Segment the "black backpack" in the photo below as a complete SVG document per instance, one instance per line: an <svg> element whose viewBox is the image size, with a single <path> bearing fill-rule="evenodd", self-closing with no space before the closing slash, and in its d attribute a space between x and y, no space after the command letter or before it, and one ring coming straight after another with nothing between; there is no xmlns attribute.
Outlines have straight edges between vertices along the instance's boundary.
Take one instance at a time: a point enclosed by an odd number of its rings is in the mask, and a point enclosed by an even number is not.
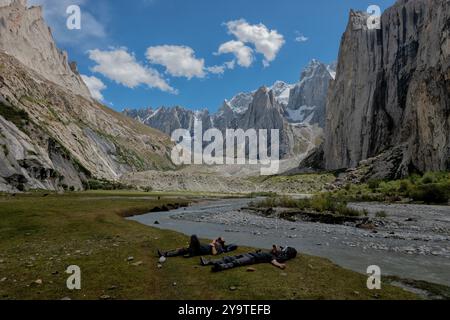
<svg viewBox="0 0 450 320"><path fill-rule="evenodd" d="M277 259L278 262L285 262L296 258L298 253L296 249L291 247L285 247L278 256Z"/></svg>

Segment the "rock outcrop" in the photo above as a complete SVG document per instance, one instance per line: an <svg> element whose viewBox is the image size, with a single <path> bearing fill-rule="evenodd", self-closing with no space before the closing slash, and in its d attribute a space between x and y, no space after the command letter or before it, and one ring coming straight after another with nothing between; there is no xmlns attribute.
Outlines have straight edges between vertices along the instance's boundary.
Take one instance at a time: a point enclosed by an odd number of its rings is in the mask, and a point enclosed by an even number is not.
<svg viewBox="0 0 450 320"><path fill-rule="evenodd" d="M0 52L0 190L7 191L38 189L58 190L67 187L82 189L82 182L91 179L118 180L122 174L129 172L155 169L173 168L169 158L171 144L168 137L159 132L111 110L102 105L75 94L43 78L34 71L25 66L12 56Z"/></svg>
<svg viewBox="0 0 450 320"><path fill-rule="evenodd" d="M403 176L412 171L429 171L450 170L450 2L446 0L399 0L381 16L381 29L369 29L366 22L368 17L366 13L351 12L348 26L343 36L340 49L336 80L332 81L328 96L324 154L327 169L354 168L363 160L385 154L384 159L395 158L395 166L383 166L390 169L383 174L393 178ZM395 152L395 157L385 156L390 152Z"/></svg>
<svg viewBox="0 0 450 320"><path fill-rule="evenodd" d="M50 29L44 21L41 7L35 7L27 8L27 0L3 0L0 4L0 52L13 56L26 66L35 71L41 76L46 79L88 99L91 98L90 92L78 73L76 69L76 64L69 63L67 53L59 50L56 46Z"/></svg>

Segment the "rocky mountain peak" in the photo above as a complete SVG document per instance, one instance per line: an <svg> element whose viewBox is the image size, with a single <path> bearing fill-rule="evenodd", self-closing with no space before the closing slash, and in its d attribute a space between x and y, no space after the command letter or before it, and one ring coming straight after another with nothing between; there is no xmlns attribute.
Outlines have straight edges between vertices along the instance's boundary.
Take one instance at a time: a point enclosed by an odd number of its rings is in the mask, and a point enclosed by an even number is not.
<svg viewBox="0 0 450 320"><path fill-rule="evenodd" d="M87 87L74 67L69 64L67 53L59 50L56 45L50 29L45 22L43 18L42 8L38 6L27 8L27 0L2 0L0 3L0 50L9 55L13 56L26 66L35 71L41 76L50 81L64 88L82 96L90 99L91 95Z"/></svg>
<svg viewBox="0 0 450 320"><path fill-rule="evenodd" d="M327 65L315 59L313 59L305 68L301 74L300 82L293 87L290 91L286 112L290 122L299 123L304 123L317 124L323 128L325 124L325 118L326 98L330 81L334 79L336 73L335 70L335 64Z"/></svg>

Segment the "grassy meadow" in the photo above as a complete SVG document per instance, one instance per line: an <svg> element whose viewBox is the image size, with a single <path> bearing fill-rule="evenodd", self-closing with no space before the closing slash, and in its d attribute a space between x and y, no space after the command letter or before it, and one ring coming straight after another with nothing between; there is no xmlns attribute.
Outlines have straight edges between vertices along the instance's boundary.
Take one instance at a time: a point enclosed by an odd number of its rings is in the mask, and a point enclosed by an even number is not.
<svg viewBox="0 0 450 320"><path fill-rule="evenodd" d="M0 300L29 299L177 299L396 299L417 299L414 295L396 287L384 285L382 291L369 291L366 287L366 276L341 268L325 259L303 255L288 263L288 267L284 272L269 265L257 265L254 272L249 272L244 268L216 274L205 268L199 267L197 259L174 258L169 260L159 269L156 248L170 249L185 245L189 238L177 233L144 226L124 219L124 215L142 214L157 207L185 205L213 195L187 194L160 194L123 191L91 192L82 193L67 193L63 195L37 193L14 195L0 195ZM78 265L81 269L81 290L69 291L66 286L68 275L65 271L69 265ZM247 252L250 248L241 248L239 252Z"/></svg>

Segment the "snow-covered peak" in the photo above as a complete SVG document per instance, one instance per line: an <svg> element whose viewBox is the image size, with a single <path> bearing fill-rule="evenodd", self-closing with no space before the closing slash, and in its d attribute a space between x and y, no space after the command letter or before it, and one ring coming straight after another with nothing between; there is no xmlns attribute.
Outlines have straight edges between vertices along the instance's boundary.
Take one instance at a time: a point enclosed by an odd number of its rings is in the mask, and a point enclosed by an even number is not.
<svg viewBox="0 0 450 320"><path fill-rule="evenodd" d="M334 62L332 63L328 65L327 64L327 69L330 75L333 79L336 79L336 74L337 64L338 63Z"/></svg>
<svg viewBox="0 0 450 320"><path fill-rule="evenodd" d="M279 104L284 105L282 106L287 106L287 105L289 101L290 92L294 85L291 85L286 83L282 81L276 81L272 87L269 89L273 91L275 97Z"/></svg>
<svg viewBox="0 0 450 320"><path fill-rule="evenodd" d="M230 106L230 107L233 111L239 114L242 114L246 112L250 106L253 100L254 94L256 92L248 92L246 93L240 93L235 96L230 100L225 102Z"/></svg>

